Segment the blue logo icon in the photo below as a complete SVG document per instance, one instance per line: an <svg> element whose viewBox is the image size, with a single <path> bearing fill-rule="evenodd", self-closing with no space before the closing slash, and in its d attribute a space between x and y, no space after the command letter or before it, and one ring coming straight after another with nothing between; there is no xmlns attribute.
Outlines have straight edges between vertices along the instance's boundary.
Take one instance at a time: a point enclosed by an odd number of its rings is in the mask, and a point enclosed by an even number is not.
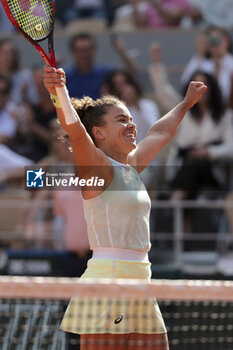
<svg viewBox="0 0 233 350"><path fill-rule="evenodd" d="M40 188L44 186L44 176L45 172L41 169L39 170L27 170L26 173L26 187L29 188Z"/></svg>

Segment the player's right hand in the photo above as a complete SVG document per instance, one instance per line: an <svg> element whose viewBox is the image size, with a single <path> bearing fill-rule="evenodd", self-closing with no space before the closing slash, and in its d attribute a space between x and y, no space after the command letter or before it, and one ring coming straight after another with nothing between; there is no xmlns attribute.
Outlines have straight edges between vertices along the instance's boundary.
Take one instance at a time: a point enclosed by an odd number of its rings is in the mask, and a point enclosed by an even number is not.
<svg viewBox="0 0 233 350"><path fill-rule="evenodd" d="M44 68L44 74L43 78L44 84L49 93L52 94L56 95L56 87L64 87L66 83L66 79L64 70L60 68L58 69L52 67L46 66Z"/></svg>

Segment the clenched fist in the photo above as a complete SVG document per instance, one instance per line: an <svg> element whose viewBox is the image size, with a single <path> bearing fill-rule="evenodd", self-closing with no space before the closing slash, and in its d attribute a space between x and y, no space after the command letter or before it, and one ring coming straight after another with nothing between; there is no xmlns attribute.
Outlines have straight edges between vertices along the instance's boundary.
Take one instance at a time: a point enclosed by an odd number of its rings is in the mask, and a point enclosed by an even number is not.
<svg viewBox="0 0 233 350"><path fill-rule="evenodd" d="M204 93L206 92L207 88L207 86L202 82L195 81L191 81L189 85L185 96L184 101L187 105L188 109L192 108L199 100L203 94Z"/></svg>

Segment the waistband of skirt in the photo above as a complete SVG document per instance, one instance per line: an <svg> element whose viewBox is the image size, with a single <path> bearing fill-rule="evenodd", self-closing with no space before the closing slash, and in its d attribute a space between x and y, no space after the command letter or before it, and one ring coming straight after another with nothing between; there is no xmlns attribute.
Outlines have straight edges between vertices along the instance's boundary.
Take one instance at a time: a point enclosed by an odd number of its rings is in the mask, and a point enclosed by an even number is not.
<svg viewBox="0 0 233 350"><path fill-rule="evenodd" d="M149 262L148 253L148 252L133 250L128 249L110 248L94 248L92 258L95 259L102 259L121 260L132 261L145 262Z"/></svg>

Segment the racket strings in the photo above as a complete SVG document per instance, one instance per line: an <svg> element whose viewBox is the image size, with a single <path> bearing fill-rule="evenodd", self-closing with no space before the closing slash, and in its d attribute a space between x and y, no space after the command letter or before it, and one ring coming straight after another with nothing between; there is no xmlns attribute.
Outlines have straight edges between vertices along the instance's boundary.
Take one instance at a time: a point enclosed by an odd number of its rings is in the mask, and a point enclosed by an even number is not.
<svg viewBox="0 0 233 350"><path fill-rule="evenodd" d="M49 0L12 0L8 1L8 5L14 18L17 22L21 29L34 40L40 40L44 38L51 32L53 23L54 8L53 3Z"/></svg>

